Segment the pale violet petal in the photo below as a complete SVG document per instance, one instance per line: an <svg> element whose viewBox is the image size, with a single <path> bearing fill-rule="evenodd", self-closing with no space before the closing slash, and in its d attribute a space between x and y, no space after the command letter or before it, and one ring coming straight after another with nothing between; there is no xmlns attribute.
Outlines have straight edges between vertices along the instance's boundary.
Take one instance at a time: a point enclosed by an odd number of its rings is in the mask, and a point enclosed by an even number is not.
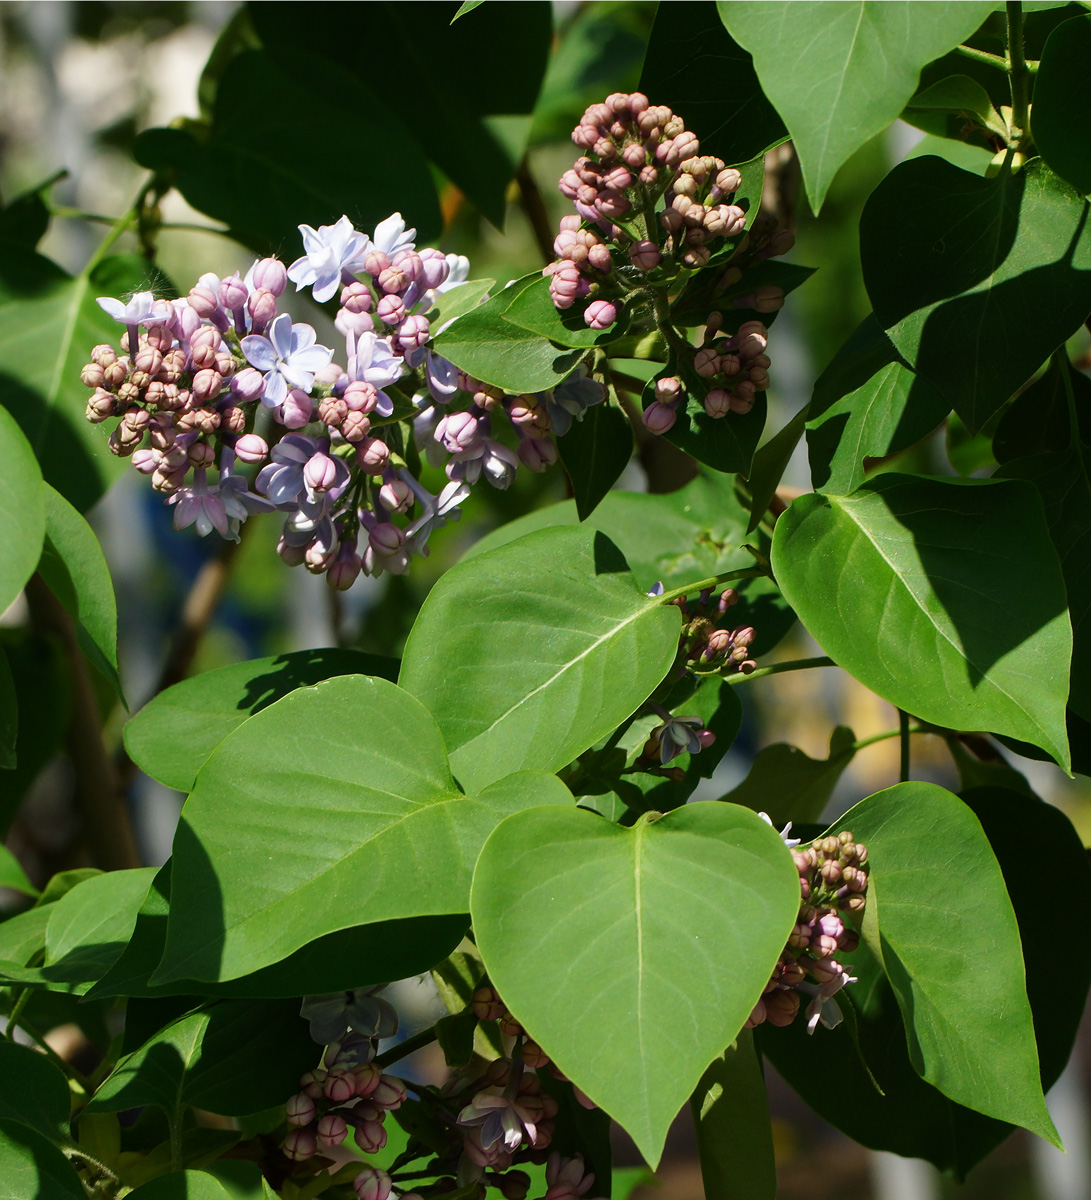
<svg viewBox="0 0 1091 1200"><path fill-rule="evenodd" d="M248 362L260 371L271 371L276 365L277 357L274 347L268 339L259 335L248 335L241 340L241 348Z"/></svg>

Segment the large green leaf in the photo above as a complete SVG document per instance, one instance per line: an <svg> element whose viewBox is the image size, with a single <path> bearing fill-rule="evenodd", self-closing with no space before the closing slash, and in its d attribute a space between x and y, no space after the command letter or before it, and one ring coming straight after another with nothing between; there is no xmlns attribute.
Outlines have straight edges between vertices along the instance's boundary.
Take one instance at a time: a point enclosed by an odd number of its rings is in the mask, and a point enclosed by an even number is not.
<svg viewBox="0 0 1091 1200"><path fill-rule="evenodd" d="M6 1084L0 1091L0 1119L27 1125L51 1140L69 1140L70 1095L68 1082L63 1073L38 1050L3 1039L0 1043L0 1077Z"/></svg>
<svg viewBox="0 0 1091 1200"><path fill-rule="evenodd" d="M48 485L44 485L46 536L38 572L75 621L81 650L121 695L117 664L117 609L110 572L95 534L79 512L58 492Z"/></svg>
<svg viewBox="0 0 1091 1200"><path fill-rule="evenodd" d="M749 810L703 801L625 829L583 810L532 809L503 821L485 845L473 880L472 905L475 935L491 980L515 1015L572 1081L627 1130L650 1165L657 1164L668 1127L711 1061L736 1037L767 981L799 911L798 875L777 834Z"/></svg>
<svg viewBox="0 0 1091 1200"><path fill-rule="evenodd" d="M990 0L925 5L906 0L829 0L821 4L788 0L718 0L719 13L731 36L751 53L761 87L784 121L798 153L810 204L817 214L838 169L868 141L894 121L917 89L921 68L965 40L988 17L994 6Z"/></svg>
<svg viewBox="0 0 1091 1200"><path fill-rule="evenodd" d="M678 610L649 598L636 584L615 545L592 528L544 529L456 566L442 577L423 604L405 648L400 684L430 710L442 731L456 776L471 791L519 769L558 770L615 728L647 698L673 663L680 623Z"/></svg>
<svg viewBox="0 0 1091 1200"><path fill-rule="evenodd" d="M999 473L1002 477L1026 480L1035 486L1044 504L1046 519L1059 557L1066 584L1073 637L1070 707L1085 719L1091 720L1091 449L1076 438L1064 452L1016 459L1006 464Z"/></svg>
<svg viewBox="0 0 1091 1200"><path fill-rule="evenodd" d="M1064 720L1071 642L1063 580L1038 497L1030 486L1016 481L939 480L890 473L878 476L847 497L805 496L793 503L778 522L771 552L774 570L784 595L828 655L883 698L925 720L956 729L986 729L1038 744L1067 768L1069 759ZM1018 578L1033 578L1034 587L1013 587Z"/></svg>
<svg viewBox="0 0 1091 1200"><path fill-rule="evenodd" d="M751 1031L742 1030L735 1046L713 1061L702 1077L691 1099L691 1110L693 1115L706 1200L776 1200L777 1184L773 1139L760 1053L756 1051Z"/></svg>
<svg viewBox="0 0 1091 1200"><path fill-rule="evenodd" d="M816 491L843 494L853 491L865 479L867 458L882 458L910 447L938 426L950 410L950 403L941 393L906 366L873 315L868 315L840 349L815 383L807 421L807 441L812 480Z"/></svg>
<svg viewBox="0 0 1091 1200"><path fill-rule="evenodd" d="M50 260L25 247L4 245L0 254L0 403L12 413L40 459L45 479L79 510L84 512L125 468L125 461L108 452L106 427L88 424L83 412L90 393L80 380L80 370L96 343L117 343L123 329L96 304L96 296L121 296L156 284L145 260L136 256L110 256L91 270L73 278ZM28 492L24 498L34 504Z"/></svg>
<svg viewBox="0 0 1091 1200"><path fill-rule="evenodd" d="M584 351L559 348L542 335L503 319L504 312L526 288L534 283L537 277L528 275L455 320L438 334L433 343L438 352L473 377L512 393L533 393L550 389L570 374Z"/></svg>
<svg viewBox="0 0 1091 1200"><path fill-rule="evenodd" d="M177 979L232 980L278 962L315 939L359 925L411 917L456 915L468 911L469 881L480 846L501 818L527 805L572 803L570 793L553 777L533 773L501 780L472 798L455 789L439 728L419 701L387 681L352 674L298 690L251 718L221 743L201 771L175 835L170 911L164 957L153 984ZM291 869L270 871L269 862L291 864Z"/></svg>
<svg viewBox="0 0 1091 1200"><path fill-rule="evenodd" d="M232 1200L232 1195L214 1176L203 1171L186 1170L168 1173L141 1185L129 1194L136 1200Z"/></svg>
<svg viewBox="0 0 1091 1200"><path fill-rule="evenodd" d="M1091 53L1091 15L1086 14L1064 22L1053 30L1046 42L1035 78L1033 100L1033 132L1036 147L1051 168L1085 194L1091 191L1091 76L1086 69Z"/></svg>
<svg viewBox="0 0 1091 1200"><path fill-rule="evenodd" d="M393 107L346 71L330 63L302 78L286 70L267 52L249 49L233 58L217 89L211 127L188 122L184 127L147 129L137 140L135 154L141 165L170 173L189 204L229 225L234 235L257 250L278 252L290 259L300 244L297 224L328 225L346 214L366 233L412 197L412 211L404 214L423 243L438 235L442 221L426 156ZM360 119L362 101L370 124L401 147L398 172L391 172L381 153L344 153L344 130ZM311 164L321 160L338 163L335 170L314 171ZM306 145L305 154L287 148Z"/></svg>
<svg viewBox="0 0 1091 1200"><path fill-rule="evenodd" d="M897 165L869 197L861 218L861 255L864 280L877 317L904 360L943 394L973 433L1034 373L1053 350L1081 326L1091 307L1091 237L1086 230L1087 203L1038 159L1016 174L1003 170L995 179L984 179L934 157L923 157Z"/></svg>
<svg viewBox="0 0 1091 1200"><path fill-rule="evenodd" d="M341 991L421 974L445 958L462 940L468 924L467 916L420 917L358 925L319 937L278 962L236 979L215 982L180 979L153 985L149 981L163 957L166 941L170 896L170 860L158 872L139 911L131 939L111 969L89 991L88 998L116 996L151 997L198 995L231 998L281 998Z"/></svg>
<svg viewBox="0 0 1091 1200"><path fill-rule="evenodd" d="M765 811L778 828L786 822L812 822L818 820L838 781L855 754L853 731L844 726L839 726L831 733L828 759L812 759L800 749L787 743L779 743L763 748L756 756L745 779L721 799L759 811Z"/></svg>
<svg viewBox="0 0 1091 1200"><path fill-rule="evenodd" d="M41 472L32 450L12 416L0 407L0 452L3 456L4 468L0 475L0 517L4 530L0 556L0 612L6 609L17 597L37 565L45 531L45 513Z"/></svg>
<svg viewBox="0 0 1091 1200"><path fill-rule="evenodd" d="M871 921L863 924L869 949L879 957L896 995L908 1031L910 1059L918 1073L950 1099L992 1117L1025 1127L1056 1144L1060 1144L1044 1101L1018 925L999 865L978 820L960 799L932 783L903 783L869 797L847 812L839 823L868 847Z"/></svg>
<svg viewBox="0 0 1091 1200"><path fill-rule="evenodd" d="M398 669L398 660L349 650L316 649L251 660L206 672L181 682L158 694L124 726L125 748L134 762L153 778L180 791L190 792L199 770L218 744L242 722L297 688L336 676L350 674L374 675L394 682Z"/></svg>
<svg viewBox="0 0 1091 1200"><path fill-rule="evenodd" d="M299 21L297 12L278 3L251 3L248 7L263 45L287 72L299 72L303 63L311 67L307 79L320 78L331 62L344 69L351 92L330 113L349 111L349 103L369 112L390 96L370 57L359 53L361 45L381 46L386 61L402 63L413 72L414 87L399 89L393 111L434 164L498 227L504 225L506 190L520 162L550 50L552 23L551 8L542 4L513 4L491 9L486 20L451 24L458 4L438 3L409 6L388 1L365 5L312 7L309 21ZM490 87L466 86L467 80L490 80ZM337 22L337 37L329 37L330 22ZM375 165L381 165L382 154L375 154Z"/></svg>
<svg viewBox="0 0 1091 1200"><path fill-rule="evenodd" d="M785 126L759 84L751 57L726 30L712 4L688 3L681 10L676 3L659 4L639 84L652 103L670 105L700 139L702 153L716 156L733 165L752 159L787 138Z"/></svg>
<svg viewBox="0 0 1091 1200"><path fill-rule="evenodd" d="M173 1117L184 1104L227 1116L243 1116L283 1103L298 1087L300 1074L313 1066L317 1056L305 1022L300 1019L298 1000L260 1001L223 1000L184 1014L151 1036L141 1047L122 1057L87 1105L87 1112L115 1112L153 1103Z"/></svg>
<svg viewBox="0 0 1091 1200"><path fill-rule="evenodd" d="M75 1170L59 1148L40 1133L26 1125L13 1121L0 1119L0 1200L86 1200L87 1194Z"/></svg>
<svg viewBox="0 0 1091 1200"><path fill-rule="evenodd" d="M570 480L578 514L581 519L586 519L607 494L628 465L633 449L633 434L629 418L619 406L608 401L590 407L558 442L559 455Z"/></svg>

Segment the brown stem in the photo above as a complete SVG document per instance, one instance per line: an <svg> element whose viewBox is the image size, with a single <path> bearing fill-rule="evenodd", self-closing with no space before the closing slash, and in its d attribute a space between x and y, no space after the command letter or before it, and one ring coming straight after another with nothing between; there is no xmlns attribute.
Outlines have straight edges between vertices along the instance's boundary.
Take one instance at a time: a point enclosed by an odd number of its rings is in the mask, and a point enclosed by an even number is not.
<svg viewBox="0 0 1091 1200"><path fill-rule="evenodd" d="M70 663L72 690L72 710L67 746L75 769L75 796L77 808L83 820L93 862L105 870L133 868L141 865L124 800L124 795L104 743L97 699L87 663L79 647L73 620L42 579L36 574L27 584L26 595L34 624L40 631L52 633L60 639Z"/></svg>
<svg viewBox="0 0 1091 1200"><path fill-rule="evenodd" d="M540 252L545 263L551 263L556 256L553 247L555 237L542 195L534 178L530 171L527 159L524 157L516 173L516 180L519 189L521 205L528 219Z"/></svg>

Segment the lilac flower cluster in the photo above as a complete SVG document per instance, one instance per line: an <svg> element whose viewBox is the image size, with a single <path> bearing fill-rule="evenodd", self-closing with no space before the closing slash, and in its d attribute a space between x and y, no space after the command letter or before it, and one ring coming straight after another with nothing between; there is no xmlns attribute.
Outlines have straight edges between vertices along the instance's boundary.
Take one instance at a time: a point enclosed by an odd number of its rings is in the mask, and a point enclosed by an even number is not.
<svg viewBox="0 0 1091 1200"><path fill-rule="evenodd" d="M285 1112L290 1128L280 1147L290 1161L306 1161L323 1150L331 1150L345 1143L350 1127L356 1144L364 1153L375 1153L386 1145L387 1136L384 1124L386 1113L400 1107L408 1095L402 1081L384 1074L374 1061L377 1039L394 1035L398 1026L397 1013L385 998L376 995L384 985L306 998L300 1012L309 1021L311 1037L326 1047L321 1066L306 1073L300 1080L301 1090L286 1101ZM363 1197L374 1180L357 1178L357 1193Z"/></svg>
<svg viewBox="0 0 1091 1200"><path fill-rule="evenodd" d="M108 441L112 452L130 459L174 507L174 524L238 541L240 525L255 512L279 511L285 520L277 551L286 562L325 576L331 588L347 590L361 574L405 573L414 555L427 555L430 533L460 516L460 506L480 477L499 488L508 488L520 463L541 472L557 459L551 432L561 433L605 394L602 386L579 372L547 394L511 397L466 376L429 349L430 314L443 293L466 279L467 260L414 246L415 234L396 213L368 236L355 230L346 216L330 227L300 226L306 253L288 266L271 257L255 263L245 277L204 275L183 300L158 300L147 291L123 302L101 297L99 304L125 327L120 355L109 345L96 346L81 378L93 391L85 414L94 424L120 418ZM290 280L322 302L340 296L334 325L345 342L344 367L334 362L334 350L318 344L315 329L278 310ZM401 421L410 421L431 462L445 466L449 481L436 496L427 491L410 470L390 432ZM520 439L516 452L493 437L492 421L505 412Z"/></svg>
<svg viewBox="0 0 1091 1200"><path fill-rule="evenodd" d="M799 840L788 838L790 823L781 834L792 853L800 877L801 903L798 921L763 993L746 1023L750 1029L766 1021L779 1026L790 1025L799 1011L802 996L810 997L806 1010L808 1033L812 1033L820 1022L825 1028L834 1028L844 1019L835 995L845 986L856 981L834 955L853 952L859 944L859 933L845 922L848 917L858 924L866 904L867 876L864 867L867 861L867 848L855 842L850 831L817 839L805 850L798 850Z"/></svg>

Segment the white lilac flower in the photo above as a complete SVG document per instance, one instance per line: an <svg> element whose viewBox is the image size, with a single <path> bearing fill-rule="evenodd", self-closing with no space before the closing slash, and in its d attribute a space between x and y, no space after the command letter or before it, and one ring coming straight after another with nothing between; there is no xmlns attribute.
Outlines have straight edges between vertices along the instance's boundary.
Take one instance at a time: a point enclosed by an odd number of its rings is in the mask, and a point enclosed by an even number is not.
<svg viewBox="0 0 1091 1200"><path fill-rule="evenodd" d="M383 389L400 379L404 363L393 351L389 339L381 337L373 332L363 332L357 337L354 352L349 355L348 372L351 379L371 383L378 391L378 402L375 410L380 416L389 417L393 411L393 401Z"/></svg>
<svg viewBox="0 0 1091 1200"><path fill-rule="evenodd" d="M268 329L268 336L250 334L242 339L241 347L250 365L263 372L266 386L261 402L267 407L276 407L285 401L289 388L297 388L309 393L314 381L314 375L331 361L333 353L332 349L316 344L316 330L304 323L292 323L290 316L286 313L274 318Z"/></svg>
<svg viewBox="0 0 1091 1200"><path fill-rule="evenodd" d="M470 1103L459 1112L457 1124L466 1129L478 1129L478 1136L482 1149L487 1152L499 1143L509 1152L517 1150L525 1139L532 1144L536 1135L536 1125L517 1109L515 1102L504 1095L500 1088L491 1088L476 1094Z"/></svg>
<svg viewBox="0 0 1091 1200"><path fill-rule="evenodd" d="M792 849L801 844L801 839L794 839L789 837L793 824L790 820L780 832L779 830L779 835L789 849ZM775 828L769 814L760 811L757 815L771 827Z"/></svg>
<svg viewBox="0 0 1091 1200"><path fill-rule="evenodd" d="M605 390L602 385L588 376L586 365L582 365L553 389L539 394L541 400L549 415L553 433L557 436L563 436L570 430L573 418L581 420L586 409L605 400Z"/></svg>
<svg viewBox="0 0 1091 1200"><path fill-rule="evenodd" d="M849 976L847 972L842 973L820 987L803 980L795 986L805 994L812 995L812 999L806 1010L808 1034L812 1034L820 1022L825 1028L835 1028L843 1021L843 1015L835 996L847 984L857 982L856 977Z"/></svg>
<svg viewBox="0 0 1091 1200"><path fill-rule="evenodd" d="M304 997L299 1014L309 1021L311 1037L322 1046L341 1041L350 1029L367 1038L383 1038L393 1036L398 1030L398 1015L393 1006L385 999L376 995L387 984L381 984L359 989Z"/></svg>
<svg viewBox="0 0 1091 1200"><path fill-rule="evenodd" d="M446 404L459 391L457 379L458 369L448 360L427 348L425 355L425 375L429 392L436 403Z"/></svg>
<svg viewBox="0 0 1091 1200"><path fill-rule="evenodd" d="M449 268L447 279L434 290L438 292L444 292L460 285L468 280L470 266L469 259L465 256L454 254L447 254L446 258Z"/></svg>
<svg viewBox="0 0 1091 1200"><path fill-rule="evenodd" d="M287 271L287 277L296 284L297 291L306 286L312 286L314 299L320 303L327 301L338 291L345 273L351 274L361 269L369 247L368 238L354 229L346 215L333 225L321 226L317 230L305 224L298 226L304 242L305 255L294 261Z"/></svg>
<svg viewBox="0 0 1091 1200"><path fill-rule="evenodd" d="M415 553L423 557L428 555L427 541L433 531L446 525L448 521L457 522L461 517L460 505L470 496L471 488L465 481L452 481L445 485L437 497L428 494L407 471L402 470L397 473L412 489L423 506L423 514L406 529L406 544Z"/></svg>
<svg viewBox="0 0 1091 1200"><path fill-rule="evenodd" d="M400 213L394 213L376 226L373 236L369 241L368 249L381 252L392 258L398 253L414 248L415 229L407 229L405 222Z"/></svg>
<svg viewBox="0 0 1091 1200"><path fill-rule="evenodd" d="M225 506L218 494L218 486L208 485L204 468L194 472L192 484L179 489L168 498L167 503L174 506L173 527L179 531L194 524L202 538L214 529L223 537L230 540L230 530Z"/></svg>
<svg viewBox="0 0 1091 1200"><path fill-rule="evenodd" d="M117 321L128 326L147 325L160 319L161 302L157 300L151 291L135 293L128 302L124 303L112 297L98 297L97 302L101 308Z"/></svg>

